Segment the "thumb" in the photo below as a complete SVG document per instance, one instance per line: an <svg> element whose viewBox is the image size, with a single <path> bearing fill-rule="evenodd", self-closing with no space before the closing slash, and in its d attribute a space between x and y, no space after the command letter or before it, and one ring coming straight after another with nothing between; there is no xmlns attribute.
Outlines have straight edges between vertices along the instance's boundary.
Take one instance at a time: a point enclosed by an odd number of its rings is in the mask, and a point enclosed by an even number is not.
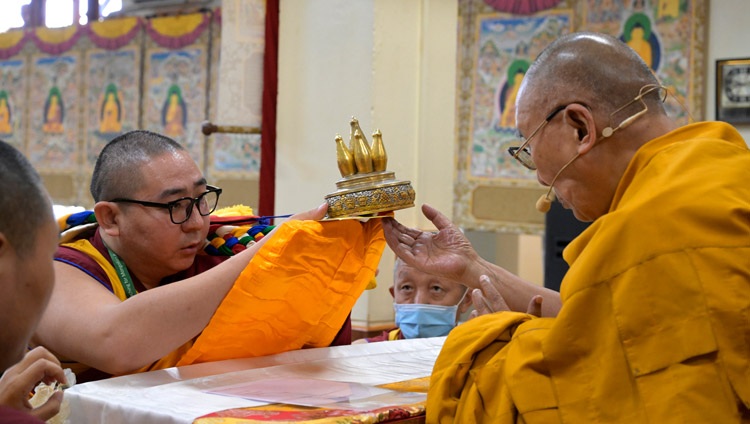
<svg viewBox="0 0 750 424"><path fill-rule="evenodd" d="M45 403L34 409L31 412L32 415L42 420L42 421L46 421L50 419L59 413L61 406L63 398L63 391L55 391Z"/></svg>

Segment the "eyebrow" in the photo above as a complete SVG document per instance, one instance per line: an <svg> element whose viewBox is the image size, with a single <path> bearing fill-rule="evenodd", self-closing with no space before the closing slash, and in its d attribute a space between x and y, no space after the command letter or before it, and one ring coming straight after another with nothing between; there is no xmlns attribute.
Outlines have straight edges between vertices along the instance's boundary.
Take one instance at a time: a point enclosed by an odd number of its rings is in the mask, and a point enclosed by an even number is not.
<svg viewBox="0 0 750 424"><path fill-rule="evenodd" d="M185 189L179 188L168 188L161 192L159 198L166 198L175 195L187 194ZM202 177L193 184L193 188L202 186L207 185L207 181L205 177Z"/></svg>

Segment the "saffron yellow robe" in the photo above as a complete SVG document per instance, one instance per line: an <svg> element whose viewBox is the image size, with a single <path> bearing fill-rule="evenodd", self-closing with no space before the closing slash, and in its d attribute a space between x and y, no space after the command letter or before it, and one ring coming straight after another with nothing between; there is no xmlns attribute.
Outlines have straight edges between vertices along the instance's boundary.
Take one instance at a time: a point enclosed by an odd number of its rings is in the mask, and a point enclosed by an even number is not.
<svg viewBox="0 0 750 424"><path fill-rule="evenodd" d="M562 308L556 318L535 318L526 314L505 312L479 317L455 328L449 335L435 365L427 401L427 423L549 423L727 423L750 422L750 152L735 129L723 123L700 123L683 127L641 146L623 175L608 213L594 222L564 250L564 257L571 266L561 285Z"/></svg>

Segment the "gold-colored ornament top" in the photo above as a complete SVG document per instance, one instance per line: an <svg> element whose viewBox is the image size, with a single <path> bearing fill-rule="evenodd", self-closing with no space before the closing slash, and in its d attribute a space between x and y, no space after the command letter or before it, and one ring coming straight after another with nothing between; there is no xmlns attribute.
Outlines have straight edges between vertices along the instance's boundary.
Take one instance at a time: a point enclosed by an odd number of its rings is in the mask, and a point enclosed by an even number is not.
<svg viewBox="0 0 750 424"><path fill-rule="evenodd" d="M372 145L368 142L356 118L352 117L350 124L350 135L348 147L340 135L335 136L337 164L342 178L336 183L337 191L326 196L329 218L372 216L382 212L387 212L414 206L415 193L409 181L397 181L393 172L387 172L387 156L380 130L376 130L372 135Z"/></svg>

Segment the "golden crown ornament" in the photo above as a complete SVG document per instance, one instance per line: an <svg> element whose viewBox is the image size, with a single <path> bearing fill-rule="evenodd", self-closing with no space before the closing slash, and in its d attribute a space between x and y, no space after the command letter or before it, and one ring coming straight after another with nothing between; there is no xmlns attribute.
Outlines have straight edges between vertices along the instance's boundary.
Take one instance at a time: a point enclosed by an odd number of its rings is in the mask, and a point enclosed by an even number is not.
<svg viewBox="0 0 750 424"><path fill-rule="evenodd" d="M376 130L372 135L373 143L369 144L362 131L356 118L352 117L350 124L350 137L348 147L340 135L335 136L337 164L342 178L336 182L337 190L325 197L328 204L328 218L362 217L375 216L383 212L393 211L414 206L415 193L409 181L400 181L395 179L395 174L386 170L387 166L387 156L380 131Z"/></svg>

